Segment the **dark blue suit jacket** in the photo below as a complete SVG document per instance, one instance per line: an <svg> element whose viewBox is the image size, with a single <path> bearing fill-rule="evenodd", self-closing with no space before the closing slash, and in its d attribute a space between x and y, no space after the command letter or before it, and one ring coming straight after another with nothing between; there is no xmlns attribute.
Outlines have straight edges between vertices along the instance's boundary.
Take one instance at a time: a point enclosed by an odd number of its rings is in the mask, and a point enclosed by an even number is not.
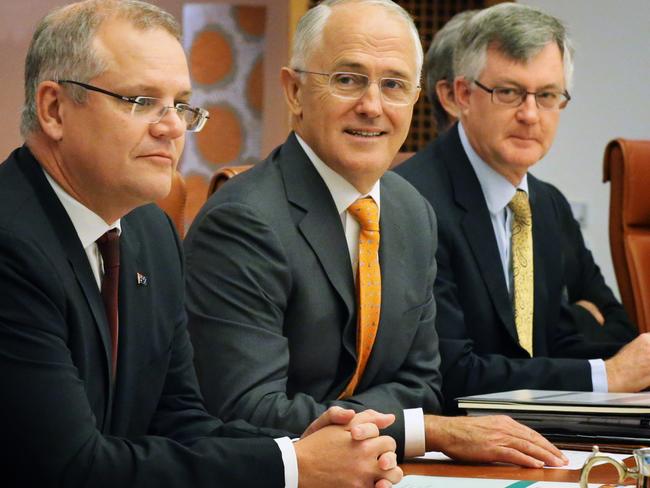
<svg viewBox="0 0 650 488"><path fill-rule="evenodd" d="M582 260L572 266L580 267L580 276L589 279L607 298L610 306L615 307L616 300L605 286L599 271L584 244L567 202L556 188L529 175L528 180L533 223L535 285L534 298L534 358L530 358L518 342L512 307L487 206L478 180L462 147L456 125L395 170L416 187L432 205L438 218L439 234L437 257L438 265L435 293L438 309L436 324L440 338L443 378L443 390L447 410L453 410L458 396L524 388L573 390L592 390L590 367L586 359L608 357L621 347L621 342L596 344L576 332L575 316L566 306L567 238Z"/></svg>
<svg viewBox="0 0 650 488"><path fill-rule="evenodd" d="M69 218L30 151L25 147L16 150L0 167L0 392L0 438L3 445L0 466L2 486L147 487L283 486L283 469L279 449L271 438L227 439L223 437L253 437L259 430L243 424L224 424L206 413L197 387L184 309L181 249L172 225L160 210L151 205L137 209L122 219L119 313L120 331L119 354L115 387L111 388L109 373L109 331L100 293L81 243ZM148 277L148 286L138 286L136 272Z"/></svg>

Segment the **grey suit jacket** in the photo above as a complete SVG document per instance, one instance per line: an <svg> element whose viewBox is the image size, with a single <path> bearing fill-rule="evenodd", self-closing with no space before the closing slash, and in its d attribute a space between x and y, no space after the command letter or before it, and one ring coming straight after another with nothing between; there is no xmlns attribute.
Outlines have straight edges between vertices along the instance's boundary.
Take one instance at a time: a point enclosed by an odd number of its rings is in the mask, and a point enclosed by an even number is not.
<svg viewBox="0 0 650 488"><path fill-rule="evenodd" d="M373 350L356 394L342 402L337 400L352 375L356 362L356 310L355 289L349 254L341 222L329 190L292 134L267 160L225 185L210 198L192 225L185 242L187 265L187 302L190 332L196 351L195 362L208 409L228 419L243 418L256 425L282 428L298 434L331 404L362 410L368 408L397 414L397 421L388 431L398 442L399 455L403 452L404 427L402 409L421 406L426 412L438 412L441 403L438 344L434 323L435 313L433 286L435 275L435 216L430 206L414 189L397 175L388 174L381 180L380 263L382 274L382 303L380 324Z"/></svg>

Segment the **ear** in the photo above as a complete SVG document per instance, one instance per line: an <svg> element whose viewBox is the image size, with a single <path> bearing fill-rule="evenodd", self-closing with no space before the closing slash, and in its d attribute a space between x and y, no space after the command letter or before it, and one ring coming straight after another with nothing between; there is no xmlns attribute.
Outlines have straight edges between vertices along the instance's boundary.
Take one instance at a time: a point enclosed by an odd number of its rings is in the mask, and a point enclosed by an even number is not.
<svg viewBox="0 0 650 488"><path fill-rule="evenodd" d="M37 115L41 129L48 137L55 141L60 141L63 137L62 108L61 101L62 93L62 89L61 85L53 81L43 81L38 85L36 93L36 107Z"/></svg>
<svg viewBox="0 0 650 488"><path fill-rule="evenodd" d="M293 117L302 118L302 96L301 85L297 79L299 75L289 68L284 66L281 71L281 82L287 104Z"/></svg>
<svg viewBox="0 0 650 488"><path fill-rule="evenodd" d="M454 99L459 115L465 112L469 107L469 101L471 93L470 81L463 76L457 76L454 81L454 88L453 93Z"/></svg>
<svg viewBox="0 0 650 488"><path fill-rule="evenodd" d="M452 119L456 119L458 116L458 108L455 101L453 84L448 81L443 79L444 80L438 80L435 85L436 94L441 105Z"/></svg>

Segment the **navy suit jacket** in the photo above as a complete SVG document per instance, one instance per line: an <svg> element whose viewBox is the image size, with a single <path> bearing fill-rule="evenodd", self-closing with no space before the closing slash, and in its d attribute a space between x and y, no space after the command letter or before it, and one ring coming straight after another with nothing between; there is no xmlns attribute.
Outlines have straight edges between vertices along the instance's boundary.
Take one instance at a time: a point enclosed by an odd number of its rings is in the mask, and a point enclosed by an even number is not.
<svg viewBox="0 0 650 488"><path fill-rule="evenodd" d="M563 243L571 237L577 254L581 256L580 266L587 267L580 275L592 279L593 284L605 286L589 252L585 248L567 202L556 188L528 174L529 193L533 222L534 274L534 313L533 340L534 358L530 358L518 342L513 310L507 288L489 213L478 179L462 147L456 125L395 170L419 190L432 205L438 218L439 238L437 255L438 269L435 290L438 312L436 323L440 338L443 378L443 391L447 411L453 411L458 396L524 388L574 390L592 390L591 369L586 359L609 357L620 348L621 342L596 344L577 332L574 317L566 306L566 267L567 257ZM609 290L610 303L616 301Z"/></svg>
<svg viewBox="0 0 650 488"><path fill-rule="evenodd" d="M259 430L243 423L226 425L206 413L200 396L192 361L192 350L186 328L180 243L168 218L152 204L135 210L122 219L119 305L120 340L116 382L111 389L109 349L110 336L101 296L86 255L70 219L29 150L25 146L13 152L0 167L0 392L1 477L3 486L146 487L284 486L283 468L279 450L272 438L252 438ZM136 272L148 277L147 286L138 286Z"/></svg>
<svg viewBox="0 0 650 488"><path fill-rule="evenodd" d="M397 440L399 455L403 452L404 426L402 409L421 407L427 412L439 411L441 403L438 344L435 330L433 288L435 273L435 217L428 203L405 180L390 172L381 179L380 244L380 264L382 275L382 295L380 323L371 356L354 396L338 401L356 366L356 295L350 257L340 217L329 190L293 134L267 160L224 185L208 201L195 220L185 239L189 326L195 348L198 377L210 411L227 419L242 418L256 425L280 428L299 433L329 406L340 405L358 410L369 408L396 414L397 420L386 432Z"/></svg>

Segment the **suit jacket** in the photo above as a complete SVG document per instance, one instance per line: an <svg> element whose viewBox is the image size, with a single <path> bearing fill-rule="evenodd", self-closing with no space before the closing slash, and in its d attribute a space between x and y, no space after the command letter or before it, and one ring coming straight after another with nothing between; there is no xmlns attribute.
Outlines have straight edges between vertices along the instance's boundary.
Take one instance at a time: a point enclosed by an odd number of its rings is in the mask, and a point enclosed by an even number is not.
<svg viewBox="0 0 650 488"><path fill-rule="evenodd" d="M435 217L429 205L411 186L392 173L381 179L380 264L382 275L381 317L376 340L364 374L353 397L338 401L356 365L356 308L355 289L349 253L341 221L330 192L293 135L260 164L226 184L210 198L193 223L184 242L187 262L187 302L190 332L196 351L196 367L208 410L227 419L242 418L254 424L281 428L299 433L330 405L341 405L358 410L369 408L398 415L396 423L387 430L397 441L402 455L404 432L402 408L419 407L431 413L440 408L440 381L433 290L435 271Z"/></svg>
<svg viewBox="0 0 650 488"><path fill-rule="evenodd" d="M486 202L477 177L462 147L456 125L395 170L416 187L432 205L438 218L439 243L437 252L438 270L435 293L438 309L437 324L442 358L443 390L448 412L455 409L455 399L459 396L523 388L574 390L592 390L591 369L586 359L610 356L620 347L620 343L594 344L576 332L573 316L564 305L566 252L561 243L580 234L567 203L558 190L528 174L528 182L533 224L534 280L533 359L518 343L513 311ZM581 239L571 243L581 257L580 265L591 265L580 276L591 277L600 275ZM604 285L602 277L594 283ZM564 231L567 227L573 231L569 234Z"/></svg>
<svg viewBox="0 0 650 488"><path fill-rule="evenodd" d="M119 309L120 332L118 365L115 386L111 389L109 352L110 334L99 290L75 228L30 151L25 147L15 151L0 167L0 392L0 436L3 448L0 458L3 486L181 487L250 486L283 486L283 469L279 450L271 438L245 439L258 434L258 429L242 424L227 425L208 415L203 406L192 365L192 350L186 328L180 244L168 219L154 205L137 209L122 219ZM147 276L148 286L137 286L136 272ZM229 436L243 439L223 439Z"/></svg>

